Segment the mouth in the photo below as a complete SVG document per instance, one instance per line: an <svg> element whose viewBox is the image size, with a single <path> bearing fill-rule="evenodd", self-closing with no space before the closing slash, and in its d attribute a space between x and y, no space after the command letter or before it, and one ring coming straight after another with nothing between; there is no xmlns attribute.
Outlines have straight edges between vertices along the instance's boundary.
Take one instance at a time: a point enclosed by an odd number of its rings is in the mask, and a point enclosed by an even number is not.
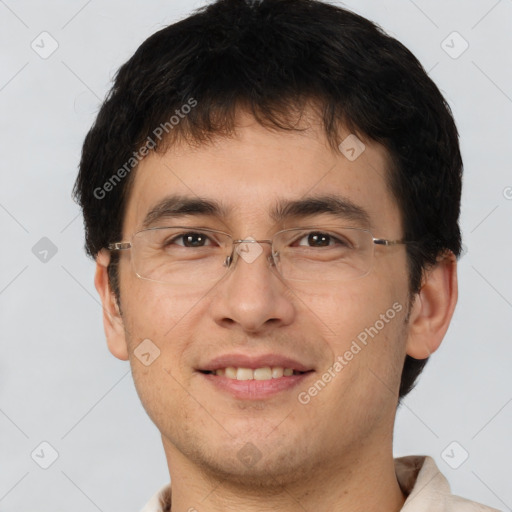
<svg viewBox="0 0 512 512"><path fill-rule="evenodd" d="M259 356L244 354L228 354L215 358L195 371L202 376L204 384L218 391L240 400L264 400L291 390L305 382L315 371L312 367L301 363L294 359L275 354L264 354Z"/></svg>
<svg viewBox="0 0 512 512"><path fill-rule="evenodd" d="M229 367L212 370L202 370L201 373L209 375L213 375L239 381L247 381L251 380L264 381L308 373L313 370L305 371L301 371L290 368L286 368L278 366L270 367L271 366L266 366L253 369L251 368L227 366Z"/></svg>

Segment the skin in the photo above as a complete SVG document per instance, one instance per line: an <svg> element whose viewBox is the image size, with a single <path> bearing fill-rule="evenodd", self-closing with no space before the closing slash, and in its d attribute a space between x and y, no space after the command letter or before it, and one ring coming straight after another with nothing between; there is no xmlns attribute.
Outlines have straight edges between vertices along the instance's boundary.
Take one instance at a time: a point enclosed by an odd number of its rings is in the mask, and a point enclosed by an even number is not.
<svg viewBox="0 0 512 512"><path fill-rule="evenodd" d="M406 500L396 480L392 450L392 438L402 366L406 353L421 360L437 350L449 325L457 299L456 259L449 252L425 277L421 291L412 302L410 312L405 246L376 247L373 269L365 277L334 286L329 283L288 284L272 271L264 257L248 263L239 258L233 270L214 286L193 289L150 282L137 277L130 264L130 250L120 254L121 314L109 285L106 271L110 254L105 250L98 254L95 284L104 305L104 324L109 349L116 358L130 361L134 381L143 406L161 433L172 484L172 511L297 511L398 511ZM268 215L276 200L335 193L348 198L368 211L374 237L400 240L402 235L401 214L385 180L388 158L386 148L365 139L365 152L353 162L329 147L322 131L312 116L305 132L272 131L259 125L249 114L239 113L236 135L192 148L185 144L175 145L163 155L151 153L137 169L124 220L123 240L130 240L150 208L167 195L177 193L219 200L232 211L224 217L179 218L181 223L201 225L229 232L236 238L269 239L277 230L302 224L291 219L277 226ZM283 392L264 400L239 400L214 388L195 369L216 356L230 352L257 354L273 352L290 356L316 369L299 388ZM404 307L307 405L297 401L297 392L307 390L349 347L358 334L374 324L396 302ZM149 366L143 365L133 353L141 341L148 338L160 349L160 356ZM236 456L247 442L255 446L261 458L249 467ZM323 213L306 220L314 224L333 219Z"/></svg>

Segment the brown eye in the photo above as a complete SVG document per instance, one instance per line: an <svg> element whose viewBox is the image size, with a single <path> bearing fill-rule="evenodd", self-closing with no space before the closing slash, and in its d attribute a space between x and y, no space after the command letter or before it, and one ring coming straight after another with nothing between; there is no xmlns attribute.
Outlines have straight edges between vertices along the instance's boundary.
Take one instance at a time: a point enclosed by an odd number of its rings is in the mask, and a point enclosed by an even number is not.
<svg viewBox="0 0 512 512"><path fill-rule="evenodd" d="M329 235L322 233L310 233L307 237L307 241L309 245L316 246L316 247L321 246L326 246L330 245L331 239L330 235Z"/></svg>
<svg viewBox="0 0 512 512"><path fill-rule="evenodd" d="M328 233L318 231L316 232L311 232L305 235L299 239L297 245L301 246L316 247L327 247L336 245L349 246L348 242L339 237L336 237Z"/></svg>
<svg viewBox="0 0 512 512"><path fill-rule="evenodd" d="M188 232L173 237L165 241L164 245L167 247L172 245L176 245L190 248L203 247L212 244L209 238L206 234L198 232Z"/></svg>

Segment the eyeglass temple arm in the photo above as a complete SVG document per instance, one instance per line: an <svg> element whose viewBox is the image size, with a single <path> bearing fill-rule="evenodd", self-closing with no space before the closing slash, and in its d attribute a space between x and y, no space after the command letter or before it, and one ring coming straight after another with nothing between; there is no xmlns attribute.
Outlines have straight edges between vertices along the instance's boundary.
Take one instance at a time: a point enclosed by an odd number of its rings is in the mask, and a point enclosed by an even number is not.
<svg viewBox="0 0 512 512"><path fill-rule="evenodd" d="M114 251L121 250L126 250L131 248L132 244L129 242L119 242L115 243L112 243L107 246L108 250Z"/></svg>
<svg viewBox="0 0 512 512"><path fill-rule="evenodd" d="M415 243L411 241L397 240L389 240L385 239L373 238L373 243L377 245L381 245L388 246L404 244L410 244Z"/></svg>

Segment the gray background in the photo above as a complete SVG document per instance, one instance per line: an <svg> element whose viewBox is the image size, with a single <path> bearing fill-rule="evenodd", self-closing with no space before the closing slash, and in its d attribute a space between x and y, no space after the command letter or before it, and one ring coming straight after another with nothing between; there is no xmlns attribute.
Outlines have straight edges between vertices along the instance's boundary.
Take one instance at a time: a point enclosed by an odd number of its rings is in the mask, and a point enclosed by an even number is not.
<svg viewBox="0 0 512 512"><path fill-rule="evenodd" d="M158 431L146 415L135 392L128 363L117 360L107 350L101 322L101 310L93 283L94 264L84 255L82 218L70 195L84 137L115 72L147 36L206 2L178 0L122 1L53 1L0 0L0 91L1 155L0 217L2 240L0 286L0 511L5 512L24 511L53 512L72 508L81 511L137 511L169 477ZM460 261L460 299L453 322L441 349L430 359L419 384L398 412L394 447L395 455L426 454L433 456L456 493L503 510L511 510L512 392L510 326L512 302L512 246L510 242L512 210L512 175L510 168L512 105L512 0L386 0L351 0L343 4L381 25L414 52L449 101L459 127L465 167L462 219L466 255ZM46 30L59 45L55 52L44 60L31 46L33 40L39 52L51 50L52 40L42 32ZM58 452L58 459L46 470L39 466L52 462L52 447ZM466 450L470 457L456 469L463 457Z"/></svg>

